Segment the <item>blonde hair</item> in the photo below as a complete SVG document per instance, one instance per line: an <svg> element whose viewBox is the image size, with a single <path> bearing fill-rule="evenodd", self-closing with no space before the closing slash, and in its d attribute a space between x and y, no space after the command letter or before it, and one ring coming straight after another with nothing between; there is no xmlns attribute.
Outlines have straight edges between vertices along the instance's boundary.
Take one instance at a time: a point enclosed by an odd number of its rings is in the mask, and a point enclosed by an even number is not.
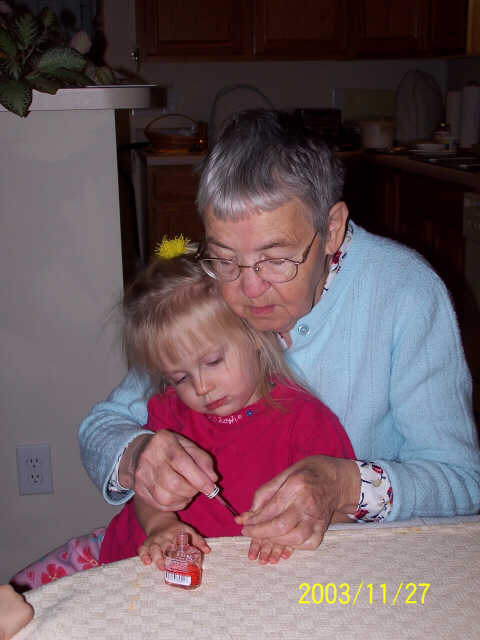
<svg viewBox="0 0 480 640"><path fill-rule="evenodd" d="M285 361L276 334L271 331L261 332L252 328L231 310L219 292L217 282L206 275L193 257L183 256L167 260L155 259L134 281L126 290L123 301L124 327L124 346L130 365L148 373L155 388L164 390L168 384L161 376L161 361L175 362L181 354L207 342L215 344L220 336L225 336L236 344L248 340L256 349L260 370L259 391L262 397L268 398L273 378L297 386L294 377Z"/></svg>

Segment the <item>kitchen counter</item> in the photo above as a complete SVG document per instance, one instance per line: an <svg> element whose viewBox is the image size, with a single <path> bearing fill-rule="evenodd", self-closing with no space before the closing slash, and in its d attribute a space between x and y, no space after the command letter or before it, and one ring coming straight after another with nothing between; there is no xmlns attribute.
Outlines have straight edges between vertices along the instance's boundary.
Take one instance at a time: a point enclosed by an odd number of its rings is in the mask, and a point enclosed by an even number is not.
<svg viewBox="0 0 480 640"><path fill-rule="evenodd" d="M151 167L155 166L176 165L196 165L206 156L206 152L187 152L174 150L158 151L153 150L151 147L145 149L138 152L140 157L147 167Z"/></svg>
<svg viewBox="0 0 480 640"><path fill-rule="evenodd" d="M115 84L117 85L98 85L83 87L69 87L60 89L53 95L34 90L32 98L31 111L47 111L113 109L135 109L145 108L150 105L150 98L151 88L158 86L153 84L131 85ZM0 112L7 110L0 105Z"/></svg>
<svg viewBox="0 0 480 640"><path fill-rule="evenodd" d="M455 183L474 191L480 191L480 172L476 173L470 173L466 171L448 168L416 160L409 155L388 153L382 153L362 151L356 151L352 152L342 152L337 155L349 163L359 161L382 167L387 167L436 179L446 182Z"/></svg>

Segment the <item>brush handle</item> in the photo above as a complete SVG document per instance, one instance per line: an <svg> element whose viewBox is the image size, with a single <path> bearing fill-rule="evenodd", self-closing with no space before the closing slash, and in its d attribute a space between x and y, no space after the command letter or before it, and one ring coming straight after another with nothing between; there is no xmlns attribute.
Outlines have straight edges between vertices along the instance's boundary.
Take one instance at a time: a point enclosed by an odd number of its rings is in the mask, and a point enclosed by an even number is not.
<svg viewBox="0 0 480 640"><path fill-rule="evenodd" d="M226 500L220 495L220 487L215 484L213 489L209 495L205 494L208 499L216 498L233 516L238 516L239 514L235 508Z"/></svg>

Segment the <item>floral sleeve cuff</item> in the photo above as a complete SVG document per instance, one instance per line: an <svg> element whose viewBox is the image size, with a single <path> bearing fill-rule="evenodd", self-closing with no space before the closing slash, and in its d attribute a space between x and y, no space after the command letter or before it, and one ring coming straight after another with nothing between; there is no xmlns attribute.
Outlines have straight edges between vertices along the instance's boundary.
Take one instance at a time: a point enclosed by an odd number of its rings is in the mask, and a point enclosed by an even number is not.
<svg viewBox="0 0 480 640"><path fill-rule="evenodd" d="M380 522L386 519L392 508L393 502L393 492L389 477L383 468L373 462L361 461L354 460L358 466L361 477L361 491L357 511L353 514L349 514L350 518L358 522Z"/></svg>

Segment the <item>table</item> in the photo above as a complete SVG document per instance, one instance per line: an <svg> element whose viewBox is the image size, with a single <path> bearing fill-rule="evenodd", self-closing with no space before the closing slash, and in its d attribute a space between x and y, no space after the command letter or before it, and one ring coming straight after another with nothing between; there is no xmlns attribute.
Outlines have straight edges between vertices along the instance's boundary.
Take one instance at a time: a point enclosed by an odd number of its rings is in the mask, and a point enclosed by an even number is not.
<svg viewBox="0 0 480 640"><path fill-rule="evenodd" d="M25 594L36 610L34 621L15 636L15 640L98 639L149 639L178 638L220 640L322 638L388 639L394 640L432 638L436 640L479 637L480 609L478 596L480 587L480 517L410 522L395 526L354 524L334 527L328 531L322 544L316 551L296 551L290 560L275 565L262 566L247 559L248 540L243 538L218 538L209 540L212 550L205 558L203 585L194 591L186 591L163 585L163 573L152 567L145 567L135 558L93 569L49 584Z"/></svg>

